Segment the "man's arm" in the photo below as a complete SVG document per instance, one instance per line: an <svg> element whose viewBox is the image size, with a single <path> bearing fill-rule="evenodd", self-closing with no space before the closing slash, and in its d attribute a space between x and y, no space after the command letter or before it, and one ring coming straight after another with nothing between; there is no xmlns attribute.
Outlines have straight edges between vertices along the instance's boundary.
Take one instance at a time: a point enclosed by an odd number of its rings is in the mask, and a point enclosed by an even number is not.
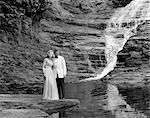
<svg viewBox="0 0 150 118"><path fill-rule="evenodd" d="M63 73L66 78L67 72L66 63L64 57L62 57L63 70Z"/></svg>

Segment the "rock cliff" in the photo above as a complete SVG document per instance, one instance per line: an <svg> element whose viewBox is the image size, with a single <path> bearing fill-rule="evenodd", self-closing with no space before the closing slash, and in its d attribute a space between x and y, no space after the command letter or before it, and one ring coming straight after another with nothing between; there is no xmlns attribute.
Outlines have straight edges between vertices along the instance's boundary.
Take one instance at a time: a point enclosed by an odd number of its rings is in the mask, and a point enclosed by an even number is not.
<svg viewBox="0 0 150 118"><path fill-rule="evenodd" d="M0 47L0 86L1 88L0 93L42 93L43 83L43 79L42 66L43 60L46 56L46 52L50 49L58 49L65 58L67 63L68 74L65 82L73 82L89 77L93 76L102 71L106 64L105 56L104 52L105 46L105 40L103 36L104 31L107 26L107 22L116 10L126 5L132 1L130 0L127 1L123 0L12 0L0 0L1 8L0 18L1 18L1 30ZM148 21L137 28L138 33L129 40L122 51L118 55L118 61L116 69L107 77L112 77L121 79L125 78L129 78L142 77L149 78L150 69L150 22Z"/></svg>

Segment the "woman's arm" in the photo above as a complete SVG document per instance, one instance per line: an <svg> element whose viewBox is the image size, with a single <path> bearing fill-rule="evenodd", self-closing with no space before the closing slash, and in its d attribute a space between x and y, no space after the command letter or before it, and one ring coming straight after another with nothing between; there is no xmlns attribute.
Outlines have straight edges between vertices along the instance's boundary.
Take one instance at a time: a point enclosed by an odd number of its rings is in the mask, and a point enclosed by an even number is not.
<svg viewBox="0 0 150 118"><path fill-rule="evenodd" d="M56 69L56 65L55 64L54 59L52 59L53 65L52 64L52 69Z"/></svg>
<svg viewBox="0 0 150 118"><path fill-rule="evenodd" d="M56 65L54 60L56 59L53 59L53 64L52 68L54 73L54 78L57 78Z"/></svg>
<svg viewBox="0 0 150 118"><path fill-rule="evenodd" d="M43 66L43 71L45 77L46 75L46 59L44 59Z"/></svg>

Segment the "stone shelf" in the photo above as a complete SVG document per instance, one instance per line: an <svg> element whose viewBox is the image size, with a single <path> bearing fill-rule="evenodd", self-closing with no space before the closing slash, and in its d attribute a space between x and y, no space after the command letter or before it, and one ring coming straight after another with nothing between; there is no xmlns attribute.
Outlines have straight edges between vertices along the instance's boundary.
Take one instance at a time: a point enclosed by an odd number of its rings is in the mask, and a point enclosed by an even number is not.
<svg viewBox="0 0 150 118"><path fill-rule="evenodd" d="M37 117L37 116L41 118L45 118L49 116L49 114L54 113L52 112L57 112L58 110L65 109L77 106L80 103L79 100L74 99L70 99L54 100L44 100L42 99L42 95L38 95L22 94L0 94L0 118L21 118L18 116L22 116L22 118L33 118Z"/></svg>

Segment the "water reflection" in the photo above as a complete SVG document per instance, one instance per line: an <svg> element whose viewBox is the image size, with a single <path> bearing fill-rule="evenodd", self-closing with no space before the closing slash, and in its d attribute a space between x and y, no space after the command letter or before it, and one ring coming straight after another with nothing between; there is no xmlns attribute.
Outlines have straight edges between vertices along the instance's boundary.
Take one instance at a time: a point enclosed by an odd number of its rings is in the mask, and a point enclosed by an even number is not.
<svg viewBox="0 0 150 118"><path fill-rule="evenodd" d="M59 112L51 114L48 118L59 118Z"/></svg>
<svg viewBox="0 0 150 118"><path fill-rule="evenodd" d="M109 110L111 111L113 115L115 115L116 118L147 118L147 116L142 113L143 112L138 111L133 108L128 104L127 103L119 93L118 88L116 86L109 84L107 86L108 91L107 95L108 93L108 103L106 108L104 109Z"/></svg>
<svg viewBox="0 0 150 118"><path fill-rule="evenodd" d="M92 107L93 109L101 107L102 101L100 100L104 100L106 96L105 96L107 88L107 84L100 82L94 82L90 81L92 82L85 82L81 83L69 84L66 85L66 98L77 99L79 99L81 104L81 108L82 107L91 109Z"/></svg>
<svg viewBox="0 0 150 118"><path fill-rule="evenodd" d="M121 88L118 88L120 93L122 96L126 96L126 97L125 99L128 104L130 104L130 106L136 109L144 111L147 109L148 109L149 105L149 99L150 101L149 97L150 99L149 89L146 87L139 87L129 88L129 87L125 89L124 89L120 87Z"/></svg>
<svg viewBox="0 0 150 118"><path fill-rule="evenodd" d="M81 83L67 84L66 87L66 98L80 99L81 105L80 107L76 109L63 111L63 110L56 114L51 114L53 115L49 118L100 118L98 117L103 118L148 118L149 114L147 113L148 116L146 116L142 111L144 110L137 108L143 104L145 105L145 101L143 101L143 97L144 95L145 99L149 99L149 91L146 91L142 87L138 92L138 94L135 93L137 93L136 90L132 92L127 90L121 90L123 94L121 95L120 92L116 86L109 84L100 82L96 81L98 82L85 82ZM136 101L136 105L131 105L135 103L131 102L130 101L131 97L127 97L134 93L135 98L139 98L136 100L134 98L134 101ZM148 109L149 105L148 104L150 103L146 103L146 107L143 107L141 108ZM122 97L124 94L126 98ZM146 92L144 94L144 92L141 91L144 91ZM126 93L130 92L129 93L129 94ZM147 109L146 113L148 111Z"/></svg>
<svg viewBox="0 0 150 118"><path fill-rule="evenodd" d="M59 112L51 114L48 118L65 118L66 116L65 115L65 111L59 111Z"/></svg>

